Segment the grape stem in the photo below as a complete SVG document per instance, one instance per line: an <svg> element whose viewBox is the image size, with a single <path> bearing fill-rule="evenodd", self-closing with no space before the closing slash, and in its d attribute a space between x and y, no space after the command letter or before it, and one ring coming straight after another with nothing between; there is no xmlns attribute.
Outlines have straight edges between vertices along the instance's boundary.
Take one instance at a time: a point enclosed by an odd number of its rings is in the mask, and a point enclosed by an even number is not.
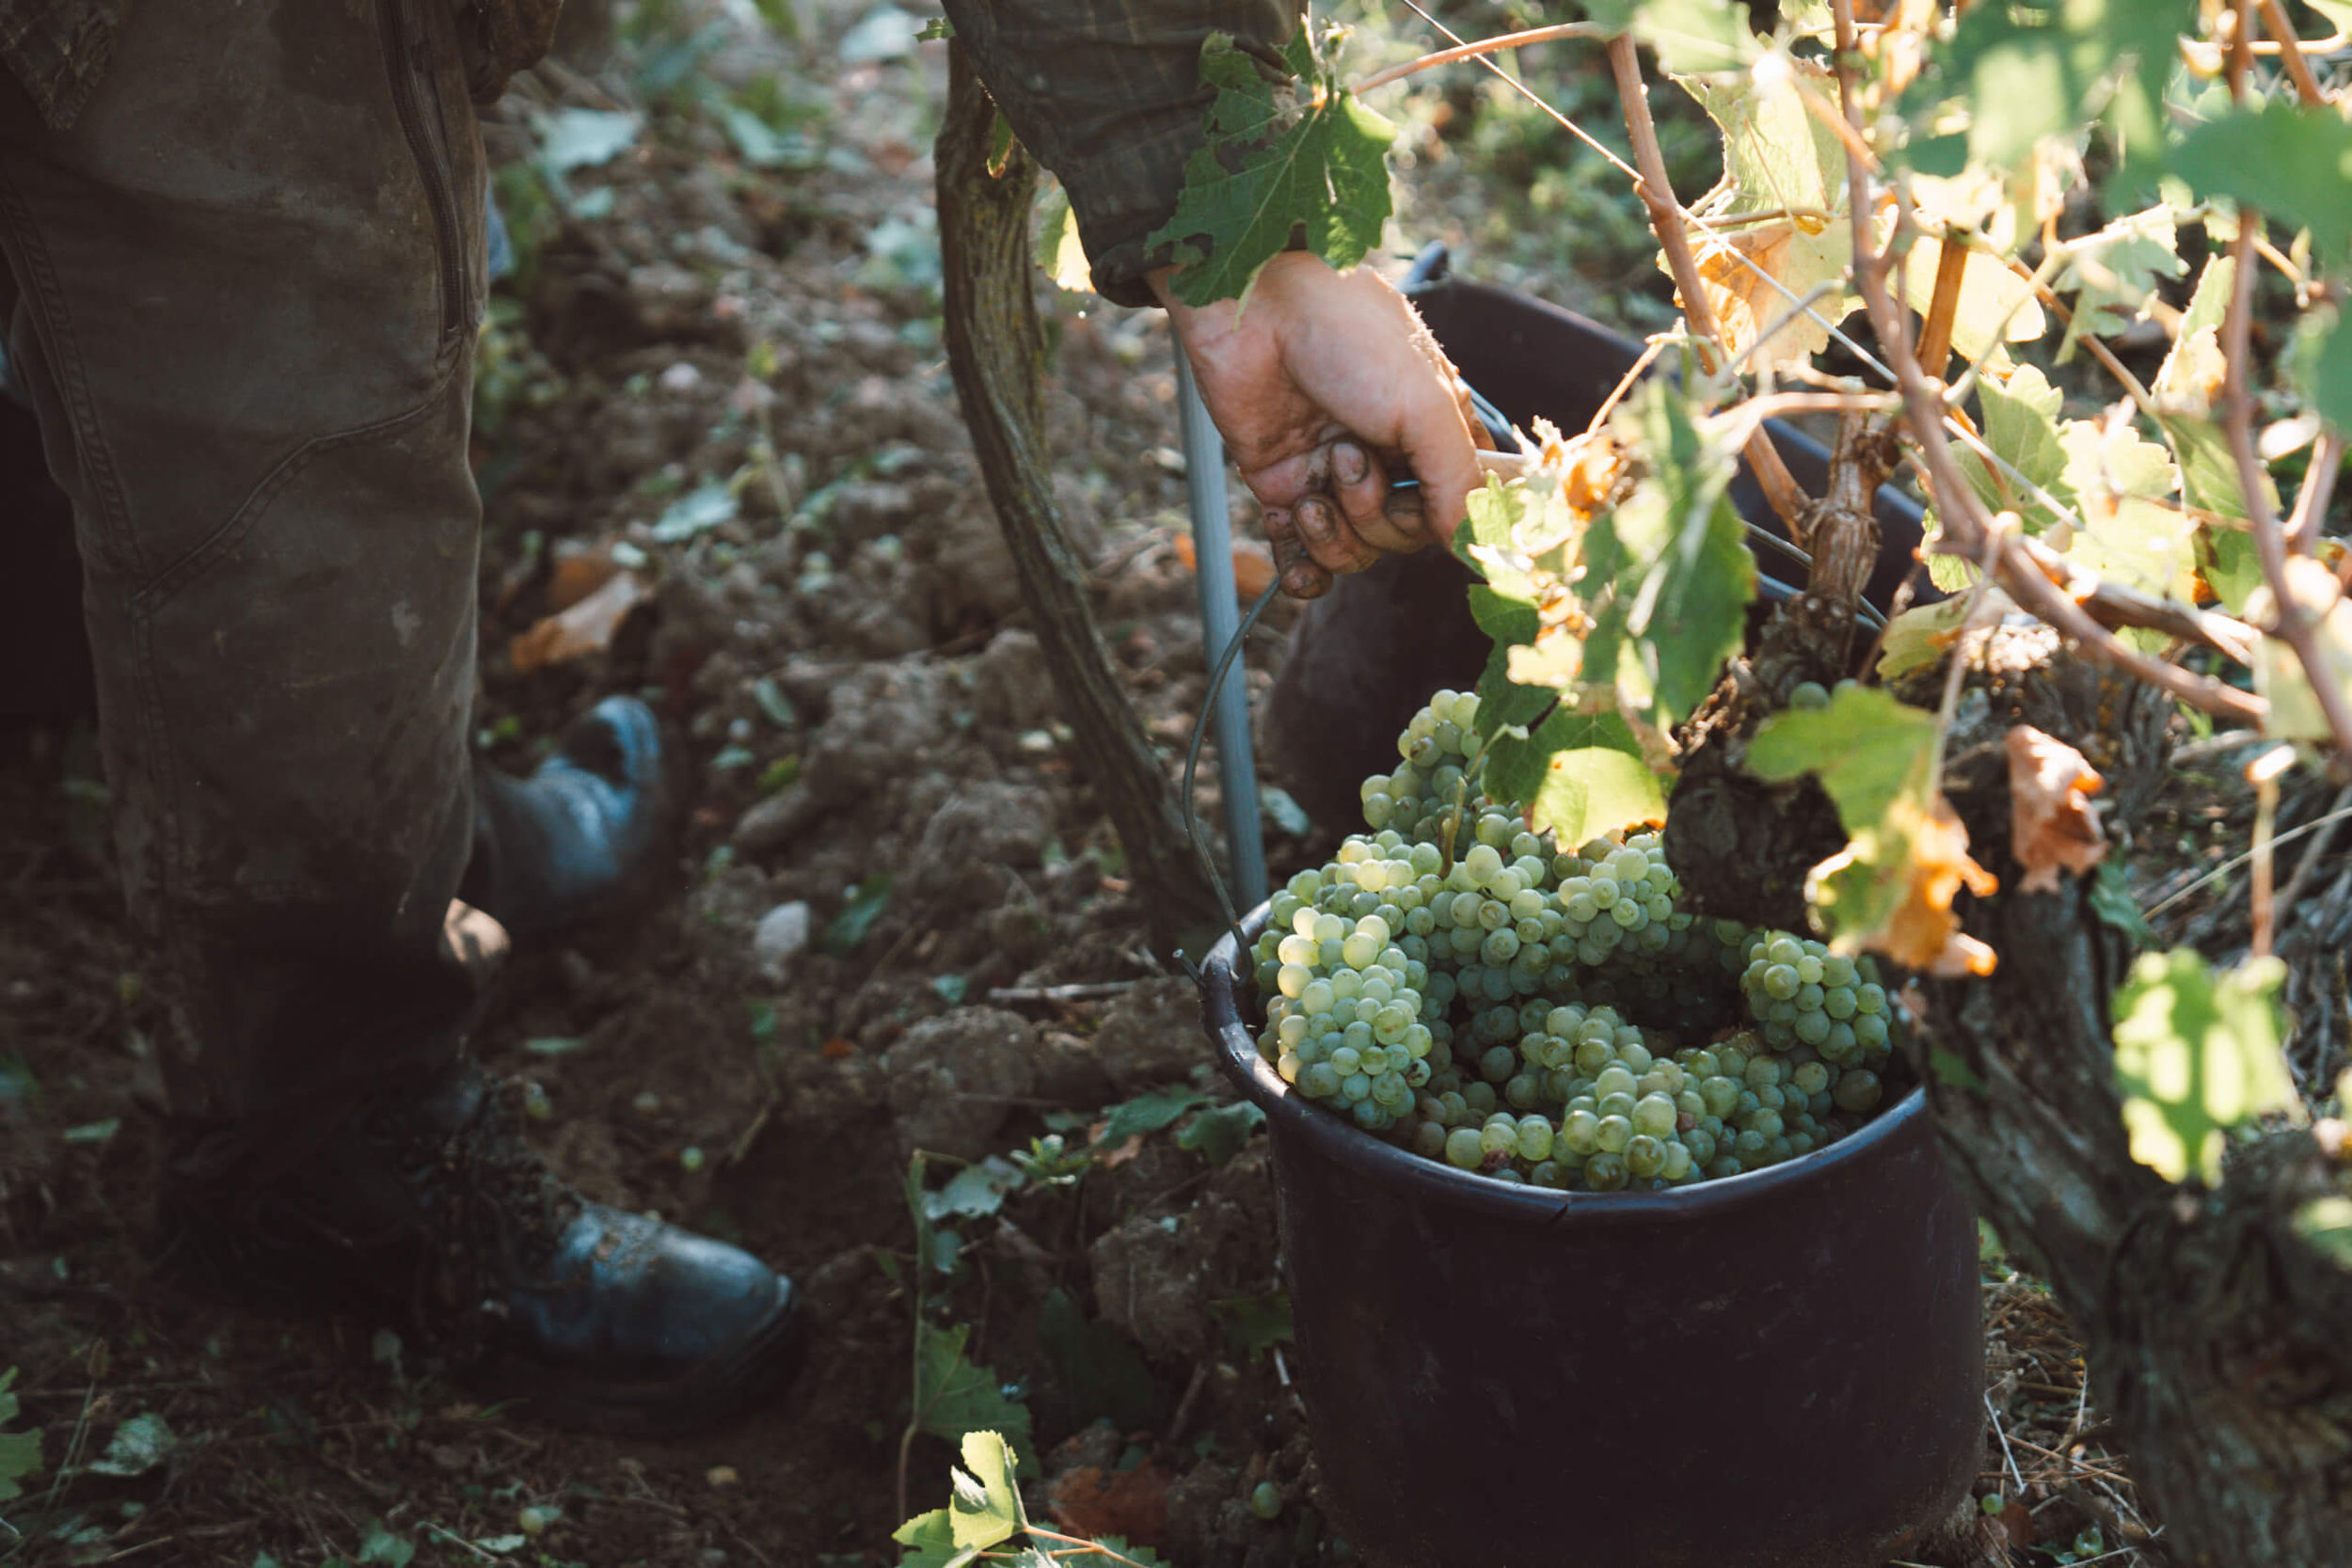
<svg viewBox="0 0 2352 1568"><path fill-rule="evenodd" d="M2279 49L2303 105L2307 107L2323 107L2332 100L2319 85L2304 54L2303 46L2279 0L2260 0L2264 24L2276 36Z"/></svg>

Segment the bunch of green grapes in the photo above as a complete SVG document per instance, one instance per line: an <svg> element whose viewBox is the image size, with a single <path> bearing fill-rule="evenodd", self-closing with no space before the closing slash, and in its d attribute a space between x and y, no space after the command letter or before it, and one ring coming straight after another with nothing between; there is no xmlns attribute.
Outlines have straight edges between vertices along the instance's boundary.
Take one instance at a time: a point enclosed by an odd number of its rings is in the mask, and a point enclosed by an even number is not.
<svg viewBox="0 0 2352 1568"><path fill-rule="evenodd" d="M1843 1135L1877 1107L1890 1045L1888 999L1870 967L1795 935L1692 916L1656 833L1607 834L1566 851L1526 829L1524 809L1479 793L1475 696L1440 690L1398 737L1401 767L1362 785L1368 834L1350 837L1322 868L1301 872L1275 895L1253 957L1267 1017L1259 1050L1299 1092L1428 1157L1501 1180L1566 1190L1650 1189L1737 1174L1797 1157Z"/></svg>

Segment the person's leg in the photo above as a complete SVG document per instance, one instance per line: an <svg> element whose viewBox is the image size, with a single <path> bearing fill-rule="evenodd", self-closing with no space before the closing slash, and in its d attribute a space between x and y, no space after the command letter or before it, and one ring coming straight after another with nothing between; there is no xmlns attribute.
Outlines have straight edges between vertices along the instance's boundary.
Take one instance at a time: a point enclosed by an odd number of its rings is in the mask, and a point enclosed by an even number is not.
<svg viewBox="0 0 2352 1568"><path fill-rule="evenodd" d="M786 1365L790 1289L746 1255L582 1203L538 1170L462 1051L506 933L456 896L477 832L467 734L473 678L479 504L466 461L471 356L482 295L483 164L447 0L250 0L238 7L146 6L126 24L109 71L69 133L41 131L22 96L0 85L0 244L19 292L9 355L39 404L50 468L72 499L125 892L170 1007L171 1176L163 1210L179 1256L219 1280L290 1282L330 1275L422 1311L429 1326L480 1336L548 1404L635 1425L689 1425L770 1387Z"/></svg>
<svg viewBox="0 0 2352 1568"><path fill-rule="evenodd" d="M0 150L0 230L21 294L10 356L41 408L51 467L73 501L122 871L134 917L160 952L178 1026L167 1079L176 1117L239 1131L287 1121L268 1156L294 1156L329 1101L453 1059L480 990L478 950L446 918L471 843L468 751L479 506L465 462L480 215L480 151L461 84L430 66L446 6L385 4L361 25L344 6L150 7L123 32L114 63L70 135L40 135L22 100Z"/></svg>

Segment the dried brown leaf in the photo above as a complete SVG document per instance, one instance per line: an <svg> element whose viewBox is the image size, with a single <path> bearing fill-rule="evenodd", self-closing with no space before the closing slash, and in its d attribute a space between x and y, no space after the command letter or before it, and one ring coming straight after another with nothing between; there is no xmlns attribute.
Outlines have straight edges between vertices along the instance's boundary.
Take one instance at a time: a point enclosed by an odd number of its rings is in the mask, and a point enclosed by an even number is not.
<svg viewBox="0 0 2352 1568"><path fill-rule="evenodd" d="M516 671L522 673L606 649L629 612L652 594L650 585L634 571L618 571L593 593L561 611L547 616L510 641L509 658Z"/></svg>
<svg viewBox="0 0 2352 1568"><path fill-rule="evenodd" d="M2075 749L2033 727L2021 725L2010 731L2006 740L2012 807L2012 852L2026 873L2018 886L2027 892L2058 892L2059 870L2085 875L2104 858L2107 847L2096 805L2087 798L2104 787L2104 781Z"/></svg>

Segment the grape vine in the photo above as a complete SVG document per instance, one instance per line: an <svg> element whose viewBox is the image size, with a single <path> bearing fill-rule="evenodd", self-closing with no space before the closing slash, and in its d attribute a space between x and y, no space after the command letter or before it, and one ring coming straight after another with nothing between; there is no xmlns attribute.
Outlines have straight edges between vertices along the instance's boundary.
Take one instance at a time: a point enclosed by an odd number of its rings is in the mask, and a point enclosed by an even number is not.
<svg viewBox="0 0 2352 1568"><path fill-rule="evenodd" d="M1620 169L1648 214L1680 313L1583 431L1530 430L1523 475L1478 493L1454 546L1480 576L1470 608L1497 647L1474 693L1438 699L1399 775L1367 785L1368 835L1280 895L1261 954L1268 1061L1307 1093L1438 1158L1503 1178L1599 1189L1688 1179L1797 1147L1788 1095L1834 1134L1844 1074L1866 956L1890 961L1936 1009L1915 1022L1939 1124L1990 1211L2026 1240L2091 1336L2093 1366L2186 1553L2332 1562L2344 1537L2342 1469L2317 1459L2281 1481L2282 1419L2260 1401L2218 1413L2255 1366L2296 1368L2298 1410L2352 1433L2351 1297L2352 1141L2313 1084L2295 1092L2273 938L2310 865L2275 889L2270 825L2286 768L2352 769L2352 556L2330 512L2351 430L2352 5L2345 0L1785 0L1770 37L1709 0L1592 0L1581 21L1446 47L1344 87L1321 78L1318 103L1508 48L1594 49L1619 90L1629 159L1550 112ZM2174 729L2219 721L2257 738L2250 961L2225 972L2189 949L2121 958L2146 933L2119 874L2100 766L2146 780L2169 711ZM1812 933L1716 927L1674 844L1695 782L1718 792L1711 855L1752 843L1738 809L1818 789L1796 873ZM1696 971L1723 963L1724 1012L1687 1022L1644 1012L1635 946L1585 944L1625 908ZM1810 564L1809 587L1747 639L1756 563L1728 485L1743 463ZM1672 189L1647 104L1651 67L1698 103L1723 135L1723 180L1694 198ZM1871 497L1888 477L1910 483L1930 513L1919 568L1881 619L1859 596L1878 546ZM1824 494L1800 489L1774 450L1769 420L1832 415L1840 433ZM1211 276L1233 227L1198 224L1177 277L1195 297L1247 288L1239 268ZM1707 1085L1765 1062L1778 1124L1723 1117ZM2033 703L2081 721L2070 742L2023 716ZM1260 237L1311 214L1253 213ZM2064 1053L2010 1048L2046 1029ZM2270 1289L2227 1260L2261 1257ZM1645 833L1665 820L1669 865Z"/></svg>

